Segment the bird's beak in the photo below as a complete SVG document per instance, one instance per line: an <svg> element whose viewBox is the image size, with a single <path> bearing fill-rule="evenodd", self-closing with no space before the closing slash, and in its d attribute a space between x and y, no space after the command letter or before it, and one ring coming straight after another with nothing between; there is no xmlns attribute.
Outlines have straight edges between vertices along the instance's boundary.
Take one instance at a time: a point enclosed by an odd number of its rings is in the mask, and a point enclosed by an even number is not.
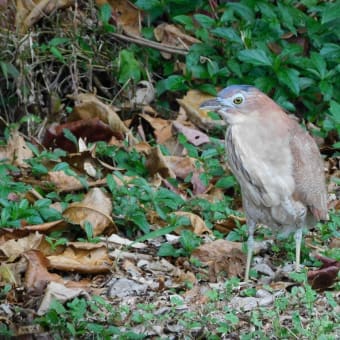
<svg viewBox="0 0 340 340"><path fill-rule="evenodd" d="M208 100L200 104L200 109L209 110L217 110L221 108L221 105L217 99L210 99L212 100Z"/></svg>

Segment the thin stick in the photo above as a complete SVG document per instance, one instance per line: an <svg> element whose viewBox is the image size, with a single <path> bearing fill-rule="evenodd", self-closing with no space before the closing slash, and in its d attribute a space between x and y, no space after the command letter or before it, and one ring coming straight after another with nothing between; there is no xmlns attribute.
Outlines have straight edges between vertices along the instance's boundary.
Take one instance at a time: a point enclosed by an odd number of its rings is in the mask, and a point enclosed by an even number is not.
<svg viewBox="0 0 340 340"><path fill-rule="evenodd" d="M170 53L174 54L187 55L188 51L184 49L179 48L168 45L163 44L146 39L139 37L132 37L117 33L111 33L114 37L118 38L118 39L134 43L144 46L156 49L161 51Z"/></svg>

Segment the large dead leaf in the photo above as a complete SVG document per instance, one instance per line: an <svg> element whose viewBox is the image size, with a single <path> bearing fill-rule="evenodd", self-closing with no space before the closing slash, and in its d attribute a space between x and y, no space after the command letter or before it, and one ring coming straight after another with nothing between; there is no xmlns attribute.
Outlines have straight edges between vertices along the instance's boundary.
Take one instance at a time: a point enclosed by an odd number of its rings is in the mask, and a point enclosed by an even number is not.
<svg viewBox="0 0 340 340"><path fill-rule="evenodd" d="M60 8L68 7L74 4L76 0L16 0L16 26L19 31L23 33L27 31L31 26L45 16Z"/></svg>
<svg viewBox="0 0 340 340"><path fill-rule="evenodd" d="M106 3L110 5L112 9L112 17L118 27L122 29L126 34L134 36L140 36L141 18L141 14L140 10L129 1L127 0L96 0L96 5L101 6Z"/></svg>
<svg viewBox="0 0 340 340"><path fill-rule="evenodd" d="M33 157L33 152L28 148L22 135L17 131L16 131L11 134L7 146L0 146L0 161L6 159L12 164L17 166L26 168L30 166L24 161Z"/></svg>
<svg viewBox="0 0 340 340"><path fill-rule="evenodd" d="M57 191L67 191L70 187L74 190L76 190L83 187L82 183L76 177L68 175L63 171L50 171L47 176L47 180L49 181L55 186Z"/></svg>
<svg viewBox="0 0 340 340"><path fill-rule="evenodd" d="M100 273L105 273L110 271L112 265L112 261L109 257L106 245L103 243L94 243L78 242L68 243L68 246L62 254L58 255L47 256L50 263L50 267L55 269L74 272L93 274Z"/></svg>
<svg viewBox="0 0 340 340"><path fill-rule="evenodd" d="M36 233L32 233L30 234L26 237L15 239L8 240L7 242L3 243L0 247L0 251L2 251L9 261L13 261L23 253L24 253L32 249L38 249L43 239L43 235L42 235L37 232Z"/></svg>
<svg viewBox="0 0 340 340"><path fill-rule="evenodd" d="M148 170L151 175L156 175L154 174L158 173L164 178L175 178L176 176L172 169L170 168L166 158L162 153L159 147L160 146L157 146L152 148L149 154L146 162L146 166Z"/></svg>
<svg viewBox="0 0 340 340"><path fill-rule="evenodd" d="M189 120L195 125L201 129L208 131L221 126L225 126L225 122L222 120L213 120L208 116L208 112L199 108L200 104L204 101L214 98L212 96L203 93L197 90L191 90L181 99L176 99L180 105L184 110Z"/></svg>
<svg viewBox="0 0 340 340"><path fill-rule="evenodd" d="M313 288L323 290L333 285L336 280L338 276L338 273L340 269L340 261L336 261L335 259L325 257L317 254L315 257L322 262L322 267L316 270L308 271L308 281Z"/></svg>
<svg viewBox="0 0 340 340"><path fill-rule="evenodd" d="M228 241L226 240L217 240L212 242L204 244L199 247L195 249L192 255L197 258L203 263L209 266L209 278L211 282L215 282L220 274L223 273L227 275L227 277L237 276L238 277L242 277L245 267L246 256L242 251L242 243Z"/></svg>
<svg viewBox="0 0 340 340"><path fill-rule="evenodd" d="M183 216L188 218L190 222L190 226L180 227L175 231L178 232L184 228L187 229L191 229L195 234L200 235L205 234L203 233L211 234L212 232L206 225L202 218L197 215L193 213L181 211L174 212L176 213L174 214L178 216Z"/></svg>
<svg viewBox="0 0 340 340"><path fill-rule="evenodd" d="M103 191L98 188L92 188L87 194L81 202L77 202L70 204L68 208L64 211L63 216L71 222L75 224L79 224L84 228L86 221L92 224L93 231L93 235L96 236L101 234L107 227L112 227L116 233L117 231L116 227L111 217L112 207L112 203L109 197L105 195Z"/></svg>
<svg viewBox="0 0 340 340"><path fill-rule="evenodd" d="M171 125L171 123L167 120L161 118L155 117L153 117L147 114L140 114L139 116L141 117L150 124L153 129L153 132L156 138L156 141L160 144L162 144L172 136Z"/></svg>
<svg viewBox="0 0 340 340"><path fill-rule="evenodd" d="M186 126L176 121L172 123L174 124L173 125L177 131L183 134L190 143L196 146L198 146L209 142L210 140L209 136L202 132L198 130L191 127Z"/></svg>
<svg viewBox="0 0 340 340"><path fill-rule="evenodd" d="M76 145L65 136L64 130L66 129L71 131L74 136L78 139L86 140L88 142L105 141L109 141L114 134L114 132L110 126L102 121L97 117L92 118L83 119L62 124L58 124L54 123L46 130L45 135L43 141L43 145L48 148L52 147L53 148L58 147L70 152L78 152L78 145Z"/></svg>
<svg viewBox="0 0 340 340"><path fill-rule="evenodd" d="M25 285L30 293L37 295L41 294L49 282L53 281L62 283L64 280L58 275L49 273L47 269L49 266L49 262L44 255L40 252L36 250L30 250L23 255L28 260L28 265L27 270L25 274Z"/></svg>
<svg viewBox="0 0 340 340"><path fill-rule="evenodd" d="M52 302L56 300L62 303L73 299L79 296L84 297L88 299L90 298L89 294L83 289L79 288L69 288L64 285L60 283L54 282L50 282L47 287L42 301L37 312L38 315L44 315L48 311L50 307Z"/></svg>
<svg viewBox="0 0 340 340"><path fill-rule="evenodd" d="M185 33L179 28L174 25L165 23L162 23L156 27L154 31L155 38L163 44L176 47L184 48L188 50L191 45L197 43L201 41ZM166 52L161 52L162 56L166 59L170 59L172 55Z"/></svg>
<svg viewBox="0 0 340 340"><path fill-rule="evenodd" d="M114 133L122 133L124 134L129 132L128 128L125 125L117 114L112 107L100 101L94 94L88 93L83 93L76 96L68 96L72 99L77 102L74 108L74 115L82 119L98 118L109 125Z"/></svg>

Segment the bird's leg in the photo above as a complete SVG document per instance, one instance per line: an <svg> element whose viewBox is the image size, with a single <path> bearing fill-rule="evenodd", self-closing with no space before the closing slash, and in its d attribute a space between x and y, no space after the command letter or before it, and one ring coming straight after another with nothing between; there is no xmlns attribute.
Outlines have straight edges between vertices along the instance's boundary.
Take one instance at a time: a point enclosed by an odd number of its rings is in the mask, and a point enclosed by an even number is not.
<svg viewBox="0 0 340 340"><path fill-rule="evenodd" d="M300 258L301 248L302 236L302 232L303 228L298 228L300 229L297 229L294 236L296 245L296 255L295 270L298 271L300 270Z"/></svg>
<svg viewBox="0 0 340 340"><path fill-rule="evenodd" d="M245 281L248 281L249 279L249 275L252 257L254 245L254 234L256 223L252 221L250 222L248 222L248 229L247 252L246 272L245 275Z"/></svg>
<svg viewBox="0 0 340 340"><path fill-rule="evenodd" d="M292 200L288 198L287 197L283 203L283 205L286 210L293 218L295 222L296 229L294 237L295 238L296 254L295 266L295 270L298 271L300 270L300 259L303 228L306 222L306 218L307 210L305 206L299 202L297 201L292 201Z"/></svg>

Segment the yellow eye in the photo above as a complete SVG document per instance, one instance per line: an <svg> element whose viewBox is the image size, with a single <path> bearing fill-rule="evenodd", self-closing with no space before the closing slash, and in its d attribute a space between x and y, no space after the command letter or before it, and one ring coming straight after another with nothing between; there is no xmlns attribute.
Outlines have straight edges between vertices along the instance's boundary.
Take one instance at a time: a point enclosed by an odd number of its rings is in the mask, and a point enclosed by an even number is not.
<svg viewBox="0 0 340 340"><path fill-rule="evenodd" d="M243 98L239 96L240 97L236 97L233 99L233 103L238 105L242 103L243 102Z"/></svg>

